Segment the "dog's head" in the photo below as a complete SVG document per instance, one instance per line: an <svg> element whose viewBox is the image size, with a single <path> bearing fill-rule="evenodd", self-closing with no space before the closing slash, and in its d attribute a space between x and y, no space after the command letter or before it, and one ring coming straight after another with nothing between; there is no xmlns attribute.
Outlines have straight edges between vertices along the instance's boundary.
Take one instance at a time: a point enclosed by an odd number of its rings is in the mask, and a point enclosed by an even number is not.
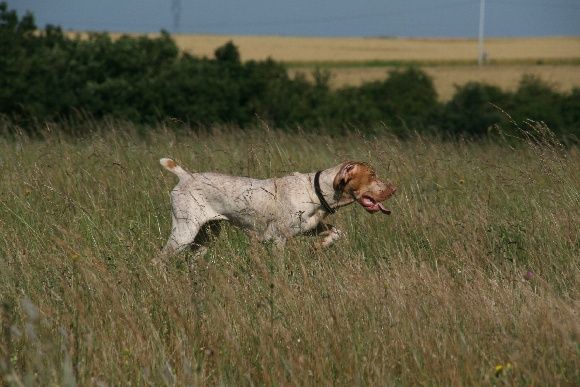
<svg viewBox="0 0 580 387"><path fill-rule="evenodd" d="M335 199L342 205L356 201L371 214L380 211L386 214L392 213L381 203L393 195L397 188L391 184L385 183L377 178L375 172L371 166L363 162L350 161L343 163L333 182L333 186L335 193Z"/></svg>

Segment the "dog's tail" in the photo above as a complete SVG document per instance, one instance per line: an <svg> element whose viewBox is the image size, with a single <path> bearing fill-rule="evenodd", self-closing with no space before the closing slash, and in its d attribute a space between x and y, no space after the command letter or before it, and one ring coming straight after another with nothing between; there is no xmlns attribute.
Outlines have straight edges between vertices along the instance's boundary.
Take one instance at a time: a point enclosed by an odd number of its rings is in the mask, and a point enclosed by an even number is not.
<svg viewBox="0 0 580 387"><path fill-rule="evenodd" d="M171 159L167 158L161 158L160 160L160 164L166 169L171 172L177 175L180 180L181 180L186 177L190 174L181 167L182 166L177 165L175 161Z"/></svg>

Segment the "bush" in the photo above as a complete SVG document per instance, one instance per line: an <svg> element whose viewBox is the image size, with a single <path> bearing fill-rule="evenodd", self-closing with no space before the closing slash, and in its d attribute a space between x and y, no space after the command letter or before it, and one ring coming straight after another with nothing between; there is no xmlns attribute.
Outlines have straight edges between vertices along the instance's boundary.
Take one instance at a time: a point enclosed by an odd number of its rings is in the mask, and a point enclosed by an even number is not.
<svg viewBox="0 0 580 387"><path fill-rule="evenodd" d="M563 129L560 136L568 142L578 143L580 136L580 88L574 88L570 94L565 95L561 104L562 121Z"/></svg>
<svg viewBox="0 0 580 387"><path fill-rule="evenodd" d="M555 91L547 84L534 76L526 75L521 79L517 90L507 107L515 121L521 121L527 119L532 119L545 122L551 128L556 131L561 131L564 123L561 111L565 97Z"/></svg>
<svg viewBox="0 0 580 387"><path fill-rule="evenodd" d="M446 104L440 117L439 125L445 133L453 135L465 134L471 136L482 136L487 134L490 127L504 123L506 118L498 107L504 106L510 99L510 94L502 92L499 88L474 82L471 82L456 88L456 92L451 100Z"/></svg>

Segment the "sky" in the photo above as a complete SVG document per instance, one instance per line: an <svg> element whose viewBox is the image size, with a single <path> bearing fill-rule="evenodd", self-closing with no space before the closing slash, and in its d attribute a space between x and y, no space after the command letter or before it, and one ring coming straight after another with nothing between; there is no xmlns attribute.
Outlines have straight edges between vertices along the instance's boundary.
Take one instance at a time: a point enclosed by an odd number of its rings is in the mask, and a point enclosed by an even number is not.
<svg viewBox="0 0 580 387"><path fill-rule="evenodd" d="M162 29L172 32L206 34L244 35L319 36L371 36L444 37L476 37L478 32L480 0L285 0L73 0L7 0L8 6L22 14L26 11L33 12L38 27L43 27L47 24L59 25L66 30L125 32L158 32ZM580 35L580 0L485 0L485 36L523 36Z"/></svg>

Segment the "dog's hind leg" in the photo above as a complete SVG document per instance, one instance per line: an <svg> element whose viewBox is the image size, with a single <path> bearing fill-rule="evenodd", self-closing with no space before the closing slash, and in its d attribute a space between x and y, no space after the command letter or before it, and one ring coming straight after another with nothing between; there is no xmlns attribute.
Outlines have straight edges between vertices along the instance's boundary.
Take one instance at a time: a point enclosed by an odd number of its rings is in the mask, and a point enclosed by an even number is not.
<svg viewBox="0 0 580 387"><path fill-rule="evenodd" d="M164 258L175 255L182 251L187 247L193 244L198 233L203 223L194 218L186 216L180 216L181 214L172 213L172 230L168 240L161 252L161 256Z"/></svg>
<svg viewBox="0 0 580 387"><path fill-rule="evenodd" d="M167 280L166 275L166 264L168 259L182 251L193 243L200 228L199 223L193 220L187 221L183 219L178 219L174 216L172 216L172 232L167 242L161 251L152 261L153 266L162 274L164 279Z"/></svg>
<svg viewBox="0 0 580 387"><path fill-rule="evenodd" d="M172 223L172 230L169 238L161 253L165 257L177 254L189 246L194 244L195 240L203 226L214 218L219 218L209 207L195 200L194 198L177 191L172 192L172 209L171 213Z"/></svg>

